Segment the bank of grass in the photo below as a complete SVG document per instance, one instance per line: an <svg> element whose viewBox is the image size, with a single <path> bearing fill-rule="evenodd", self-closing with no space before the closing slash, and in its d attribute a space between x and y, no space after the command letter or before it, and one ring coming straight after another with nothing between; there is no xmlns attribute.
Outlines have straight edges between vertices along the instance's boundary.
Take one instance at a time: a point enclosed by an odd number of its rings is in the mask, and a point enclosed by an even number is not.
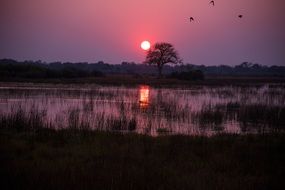
<svg viewBox="0 0 285 190"><path fill-rule="evenodd" d="M240 136L236 135L223 135L211 137L165 136L152 137L134 134L124 134L83 130L60 130L44 129L20 131L16 129L9 129L0 127L0 173L1 189L92 189L156 189L267 189L284 189L285 185L284 179L285 171L285 136L281 134Z"/></svg>
<svg viewBox="0 0 285 190"><path fill-rule="evenodd" d="M162 86L167 87L191 86L195 85L214 86L227 86L231 85L238 86L260 86L266 84L278 84L284 86L285 81L285 77L278 77L270 76L266 77L260 76L206 76L204 80L180 80L173 78L166 77L158 78L156 76L144 75L116 74L111 75L107 75L104 77L97 77L75 78L62 78L44 79L10 78L4 79L0 79L0 85L5 85L6 87L10 83L18 83L22 84L26 83L51 84L63 84L67 85L74 84L72 85L81 84L79 85L86 84L109 85L116 86L124 85L125 86L134 86L142 84L145 84L158 87Z"/></svg>

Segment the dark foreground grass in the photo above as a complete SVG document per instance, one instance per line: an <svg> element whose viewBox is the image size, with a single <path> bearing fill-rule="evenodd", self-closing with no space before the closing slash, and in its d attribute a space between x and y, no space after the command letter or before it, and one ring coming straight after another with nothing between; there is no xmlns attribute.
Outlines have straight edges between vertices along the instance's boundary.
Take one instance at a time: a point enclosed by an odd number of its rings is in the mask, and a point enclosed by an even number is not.
<svg viewBox="0 0 285 190"><path fill-rule="evenodd" d="M285 136L280 134L270 135L252 135L248 136L226 135L210 137L164 136L154 137L132 134L124 134L78 130L64 130L56 131L48 129L42 129L31 132L0 128L0 173L1 189L89 189L144 189L172 189L276 189L285 189L284 179L285 171Z"/></svg>

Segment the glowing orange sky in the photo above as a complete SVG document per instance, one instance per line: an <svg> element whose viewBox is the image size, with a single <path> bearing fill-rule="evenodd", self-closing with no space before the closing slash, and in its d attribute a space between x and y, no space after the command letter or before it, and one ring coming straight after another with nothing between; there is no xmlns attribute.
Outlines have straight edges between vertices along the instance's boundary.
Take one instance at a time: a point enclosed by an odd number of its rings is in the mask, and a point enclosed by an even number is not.
<svg viewBox="0 0 285 190"><path fill-rule="evenodd" d="M285 14L283 10L285 6L285 1L281 0L216 0L216 7L211 7L208 0L146 0L140 1L131 0L0 0L0 20L1 24L0 37L0 58L8 58L50 61L84 61L95 62L101 60L115 64L125 61L143 62L145 52L141 50L140 43L144 40L148 40L152 43L163 41L172 43L176 48L186 63L211 65L225 64L234 65L246 61L250 61L265 64L285 65L285 35ZM191 15L196 20L190 24L188 20ZM239 19L237 14L243 14L245 18Z"/></svg>

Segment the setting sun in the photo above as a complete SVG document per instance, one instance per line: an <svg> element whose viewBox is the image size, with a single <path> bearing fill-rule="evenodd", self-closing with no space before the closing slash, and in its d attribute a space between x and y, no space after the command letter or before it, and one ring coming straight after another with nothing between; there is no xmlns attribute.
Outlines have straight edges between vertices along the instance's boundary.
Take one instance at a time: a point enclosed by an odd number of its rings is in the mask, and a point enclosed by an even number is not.
<svg viewBox="0 0 285 190"><path fill-rule="evenodd" d="M150 42L148 41L143 41L141 44L141 48L144 50L149 50L151 45L150 46Z"/></svg>

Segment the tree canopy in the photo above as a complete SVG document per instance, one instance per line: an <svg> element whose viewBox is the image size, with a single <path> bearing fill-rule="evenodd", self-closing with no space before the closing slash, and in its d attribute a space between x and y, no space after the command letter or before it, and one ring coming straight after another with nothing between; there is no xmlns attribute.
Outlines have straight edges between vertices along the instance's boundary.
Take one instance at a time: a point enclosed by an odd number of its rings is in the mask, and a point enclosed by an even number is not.
<svg viewBox="0 0 285 190"><path fill-rule="evenodd" d="M162 75L162 71L163 65L167 64L168 63L177 64L182 62L182 61L179 56L173 45L169 43L162 42L160 43L156 43L147 53L145 63L157 65L159 77L163 76Z"/></svg>

